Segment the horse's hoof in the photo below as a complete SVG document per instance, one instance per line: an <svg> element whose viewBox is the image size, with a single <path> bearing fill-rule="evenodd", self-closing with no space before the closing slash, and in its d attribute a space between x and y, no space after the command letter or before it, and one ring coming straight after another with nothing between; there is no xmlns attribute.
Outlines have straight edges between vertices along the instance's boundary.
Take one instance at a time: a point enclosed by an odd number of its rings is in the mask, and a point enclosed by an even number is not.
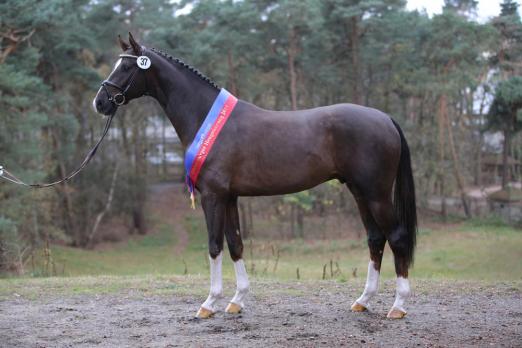
<svg viewBox="0 0 522 348"><path fill-rule="evenodd" d="M403 311L393 307L388 313L387 316L387 318L394 319L401 319L405 317L407 313Z"/></svg>
<svg viewBox="0 0 522 348"><path fill-rule="evenodd" d="M238 314L242 311L242 307L240 305L230 302L227 306L225 312L231 314Z"/></svg>
<svg viewBox="0 0 522 348"><path fill-rule="evenodd" d="M357 302L354 302L351 307L351 310L354 312L362 312L367 311L367 309L366 307L362 305Z"/></svg>
<svg viewBox="0 0 522 348"><path fill-rule="evenodd" d="M196 315L196 318L202 319L206 319L211 318L214 314L215 313L203 307L202 308L201 306Z"/></svg>

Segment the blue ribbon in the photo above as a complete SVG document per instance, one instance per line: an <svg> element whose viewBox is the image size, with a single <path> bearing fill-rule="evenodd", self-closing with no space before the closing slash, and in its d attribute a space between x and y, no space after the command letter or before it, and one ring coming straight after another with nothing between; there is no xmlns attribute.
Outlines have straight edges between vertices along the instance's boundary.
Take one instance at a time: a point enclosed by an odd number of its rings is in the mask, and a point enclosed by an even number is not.
<svg viewBox="0 0 522 348"><path fill-rule="evenodd" d="M186 151L185 159L186 182L189 189L190 193L194 193L194 187L195 183L190 179L190 173L195 159L203 142L211 129L230 94L228 91L223 88L216 98L203 123L199 129L193 141Z"/></svg>

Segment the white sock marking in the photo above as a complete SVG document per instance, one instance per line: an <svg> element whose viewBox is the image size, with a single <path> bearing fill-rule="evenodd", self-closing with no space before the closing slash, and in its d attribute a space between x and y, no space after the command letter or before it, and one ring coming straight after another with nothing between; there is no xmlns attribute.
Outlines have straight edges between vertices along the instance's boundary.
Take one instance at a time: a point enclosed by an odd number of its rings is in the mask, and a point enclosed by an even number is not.
<svg viewBox="0 0 522 348"><path fill-rule="evenodd" d="M379 278L380 272L376 270L374 266L376 264L372 261L370 261L368 267L368 271L366 283L363 293L356 301L358 303L364 306L364 307L368 307L369 301L378 291L379 282Z"/></svg>
<svg viewBox="0 0 522 348"><path fill-rule="evenodd" d="M216 301L222 297L222 256L223 252L219 252L221 253L213 260L209 255L210 265L210 290L209 295L205 302L201 305L206 309L215 312L215 305Z"/></svg>
<svg viewBox="0 0 522 348"><path fill-rule="evenodd" d="M393 305L393 307L402 311L406 313L404 306L405 300L409 297L410 293L410 287L408 278L398 277L396 281L396 296L395 301Z"/></svg>
<svg viewBox="0 0 522 348"><path fill-rule="evenodd" d="M249 281L244 262L241 258L240 260L234 262L234 266L236 277L237 287L236 292L234 296L230 302L239 305L244 309L244 299L248 292L249 288Z"/></svg>

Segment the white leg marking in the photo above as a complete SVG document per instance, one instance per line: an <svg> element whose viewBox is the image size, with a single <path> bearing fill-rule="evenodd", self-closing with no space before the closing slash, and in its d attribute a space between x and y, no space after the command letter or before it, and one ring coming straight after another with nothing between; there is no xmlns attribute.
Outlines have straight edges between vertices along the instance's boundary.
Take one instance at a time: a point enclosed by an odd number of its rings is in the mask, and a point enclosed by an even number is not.
<svg viewBox="0 0 522 348"><path fill-rule="evenodd" d="M222 297L222 256L223 252L219 252L221 253L213 260L209 255L210 265L210 274L211 272L210 281L210 290L209 295L205 302L202 305L205 309L215 312L215 305L216 301Z"/></svg>
<svg viewBox="0 0 522 348"><path fill-rule="evenodd" d="M230 302L238 305L244 308L244 299L248 292L249 288L249 281L244 262L241 258L240 260L234 262L234 266L236 277L237 287L236 292L234 296Z"/></svg>
<svg viewBox="0 0 522 348"><path fill-rule="evenodd" d="M380 272L376 270L374 266L376 264L372 261L370 261L368 267L368 271L366 283L363 293L356 301L358 303L363 306L367 308L370 300L377 293L379 284L379 278Z"/></svg>
<svg viewBox="0 0 522 348"><path fill-rule="evenodd" d="M405 313L406 313L404 306L405 300L409 297L410 293L410 287L408 278L398 277L396 281L396 296L394 304L393 303L393 308L399 309L401 311Z"/></svg>

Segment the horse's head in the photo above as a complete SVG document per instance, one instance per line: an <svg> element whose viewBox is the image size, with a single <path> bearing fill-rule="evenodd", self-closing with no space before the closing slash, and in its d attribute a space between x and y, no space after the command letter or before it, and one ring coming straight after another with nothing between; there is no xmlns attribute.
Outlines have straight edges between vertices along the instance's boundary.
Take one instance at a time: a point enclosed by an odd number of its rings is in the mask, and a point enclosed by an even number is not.
<svg viewBox="0 0 522 348"><path fill-rule="evenodd" d="M129 43L127 43L118 36L119 43L123 51L118 60L115 64L113 70L102 84L98 92L93 101L93 106L96 112L106 115L113 114L120 105L126 104L131 100L147 94L147 76L152 68L150 56L147 56L146 49L136 42L131 33L129 33Z"/></svg>

